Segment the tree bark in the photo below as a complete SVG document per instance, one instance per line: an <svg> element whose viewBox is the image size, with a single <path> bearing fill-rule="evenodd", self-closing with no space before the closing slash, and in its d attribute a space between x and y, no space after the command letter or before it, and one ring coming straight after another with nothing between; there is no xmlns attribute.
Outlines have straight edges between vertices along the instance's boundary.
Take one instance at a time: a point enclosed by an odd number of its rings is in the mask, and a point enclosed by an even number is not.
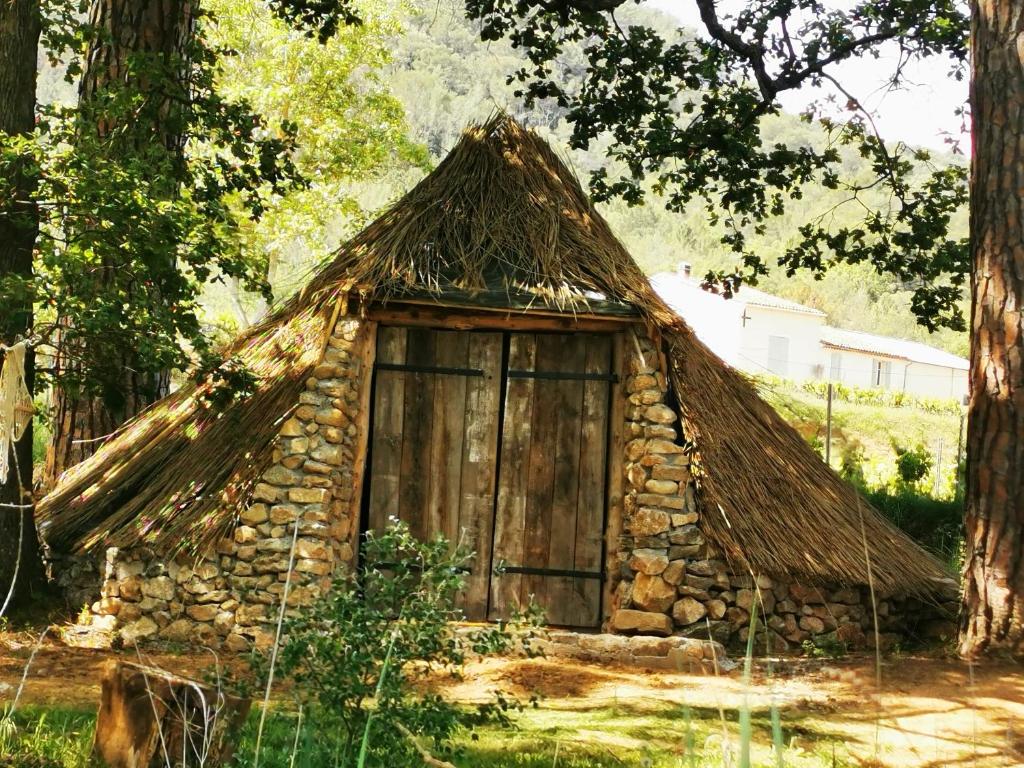
<svg viewBox="0 0 1024 768"><path fill-rule="evenodd" d="M10 135L30 135L34 128L36 97L36 67L38 43L41 29L38 0L1 0L0 5L0 132ZM33 252L38 229L38 214L32 199L35 183L27 164L15 163L3 185L13 192L13 199L6 196L6 190L0 187L0 281L9 278L24 280L26 287L33 277ZM0 506L0 606L5 599L17 569L13 605L24 606L46 582L31 507L22 509ZM30 504L32 499L32 431L30 426L14 448L8 480L0 489L0 505ZM0 308L0 342L10 344L18 337L28 337L33 323L31 297L27 294L13 306ZM33 358L31 350L26 358L26 382L32 392Z"/></svg>
<svg viewBox="0 0 1024 768"><path fill-rule="evenodd" d="M89 44L79 90L80 109L94 123L81 127L109 140L110 152L127 153L139 150L148 142L158 143L184 163L181 111L187 108L189 51L194 31L195 9L193 0L93 0L90 9L90 26L99 31ZM55 390L53 409L54 429L46 459L44 486L51 487L63 471L95 453L118 427L169 392L169 372L148 373L136 363L136 350L125 349L115 371L103 371L106 382L102 398L66 382L81 381L81 361L89 359L88 352L70 343L60 345L55 374L66 383ZM132 116L103 112L103 97L120 90L145 94L149 105L140 123ZM117 270L120 265L108 265L109 270Z"/></svg>
<svg viewBox="0 0 1024 768"><path fill-rule="evenodd" d="M962 654L971 657L988 652L1024 656L1024 325L1022 319L1024 288L1024 115L1024 4L1014 0L974 0L972 10L972 67L971 92L973 153L971 183L972 320L971 385L967 443L966 548L960 645Z"/></svg>

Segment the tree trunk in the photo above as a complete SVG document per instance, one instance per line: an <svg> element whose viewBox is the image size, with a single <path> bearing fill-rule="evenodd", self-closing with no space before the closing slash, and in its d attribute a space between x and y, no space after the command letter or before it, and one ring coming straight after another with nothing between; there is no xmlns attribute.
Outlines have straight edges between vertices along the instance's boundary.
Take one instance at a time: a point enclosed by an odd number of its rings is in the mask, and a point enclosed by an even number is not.
<svg viewBox="0 0 1024 768"><path fill-rule="evenodd" d="M27 135L34 131L37 51L40 32L38 0L1 0L0 5L0 132L12 135ZM33 253L38 227L37 211L31 200L34 190L34 179L21 164L15 163L4 182L14 193L10 200L0 188L0 281L10 278L23 281L27 289L32 278ZM45 582L32 510L0 506L0 607L6 598L17 564L18 572L14 593L15 605L27 604L36 590ZM7 482L0 487L0 505L30 504L32 488L32 432L30 425L14 449ZM19 336L28 337L33 323L31 297L27 291L22 300L0 310L0 343L9 344ZM32 392L33 358L31 350L26 359L26 382Z"/></svg>
<svg viewBox="0 0 1024 768"><path fill-rule="evenodd" d="M93 756L109 768L166 768L169 764L179 768L199 768L203 766L225 766L231 763L241 730L251 706L251 700L228 695L213 685L177 676L159 669L112 660L104 668L94 744Z"/></svg>
<svg viewBox="0 0 1024 768"><path fill-rule="evenodd" d="M80 111L93 124L81 126L109 142L109 152L129 154L142 149L148 143L158 143L184 162L183 109L187 109L189 52L194 31L195 10L193 0L93 0L90 10L90 25L100 32L90 41L79 91ZM63 471L92 455L119 426L168 393L169 377L167 372L147 373L136 361L136 349L126 349L117 364L117 370L101 372L105 382L102 397L71 383L83 380L80 361L89 359L88 352L67 341L68 333L57 357L56 376L65 383L54 391L54 430L44 470L44 485L50 488ZM104 97L121 91L147 94L149 106L140 122L135 114L121 115L104 110ZM108 270L117 270L119 265L109 265Z"/></svg>
<svg viewBox="0 0 1024 768"><path fill-rule="evenodd" d="M972 311L971 388L967 443L966 550L960 651L969 658L989 651L1024 656L1024 323L1024 132L1022 128L1024 89L1024 5L1014 0L974 0L972 11L972 63L971 98L973 126L973 154L971 184Z"/></svg>

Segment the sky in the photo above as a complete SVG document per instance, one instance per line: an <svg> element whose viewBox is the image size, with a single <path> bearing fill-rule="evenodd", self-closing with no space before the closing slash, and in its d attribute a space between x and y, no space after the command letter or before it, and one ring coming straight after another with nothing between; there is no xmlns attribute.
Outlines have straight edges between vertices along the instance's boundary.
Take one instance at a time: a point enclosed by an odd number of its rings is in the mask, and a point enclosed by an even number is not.
<svg viewBox="0 0 1024 768"><path fill-rule="evenodd" d="M887 51L878 59L864 58L838 66L833 71L843 87L874 113L875 121L881 134L888 140L901 140L909 144L940 150L949 150L944 134L951 134L959 143L959 150L966 154L970 151L969 136L962 131L962 120L954 111L966 103L968 88L966 79L958 81L949 75L949 60L934 58L912 64L905 69L908 81L905 88L895 91L885 91L885 81L894 69L896 60L893 51ZM646 0L647 4L676 17L684 27L699 28L700 22L695 0ZM821 90L799 89L783 94L781 98L785 110L795 113L801 112L811 101L825 96ZM722 6L726 10L737 0L727 0Z"/></svg>

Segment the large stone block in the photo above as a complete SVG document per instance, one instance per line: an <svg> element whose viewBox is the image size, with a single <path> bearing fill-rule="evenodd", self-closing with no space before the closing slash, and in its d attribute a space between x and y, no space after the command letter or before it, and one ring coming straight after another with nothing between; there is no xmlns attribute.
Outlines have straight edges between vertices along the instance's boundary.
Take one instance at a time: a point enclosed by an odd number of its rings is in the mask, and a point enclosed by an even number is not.
<svg viewBox="0 0 1024 768"><path fill-rule="evenodd" d="M648 575L657 575L665 571L669 564L669 562L664 550L650 549L638 549L633 551L632 555L628 562L630 569Z"/></svg>
<svg viewBox="0 0 1024 768"><path fill-rule="evenodd" d="M652 576L642 573L638 573L634 582L632 598L634 604L650 612L665 612L671 608L676 598L676 588L657 575Z"/></svg>
<svg viewBox="0 0 1024 768"><path fill-rule="evenodd" d="M683 510L685 503L685 499L681 497L668 495L648 493L637 494L636 500L639 506L660 507L672 510Z"/></svg>
<svg viewBox="0 0 1024 768"><path fill-rule="evenodd" d="M198 604L189 606L185 609L185 613L192 619L198 621L211 621L215 618L219 611L219 605L215 604Z"/></svg>
<svg viewBox="0 0 1024 768"><path fill-rule="evenodd" d="M669 540L672 544L684 546L698 546L705 543L704 536L698 527L694 525L684 525L672 531L669 535Z"/></svg>
<svg viewBox="0 0 1024 768"><path fill-rule="evenodd" d="M812 634L820 634L824 632L826 628L824 621L816 616L802 616L799 621L799 627L805 631L809 632Z"/></svg>
<svg viewBox="0 0 1024 768"><path fill-rule="evenodd" d="M291 488L288 492L288 500L295 503L322 503L328 500L329 491L322 488Z"/></svg>
<svg viewBox="0 0 1024 768"><path fill-rule="evenodd" d="M672 621L666 614L627 609L619 609L612 614L610 625L612 630L617 632L651 634L666 636L670 635L672 631Z"/></svg>
<svg viewBox="0 0 1024 768"><path fill-rule="evenodd" d="M124 642L128 644L156 635L159 630L157 623L152 619L144 615L143 617L135 621L122 626L119 633Z"/></svg>
<svg viewBox="0 0 1024 768"><path fill-rule="evenodd" d="M252 497L254 501L272 503L277 501L280 496L280 490L274 486L266 483L258 483L254 488Z"/></svg>
<svg viewBox="0 0 1024 768"><path fill-rule="evenodd" d="M673 409L663 404L656 404L649 407L644 411L644 415L647 420L660 424L671 424L677 420L677 416Z"/></svg>
<svg viewBox="0 0 1024 768"><path fill-rule="evenodd" d="M661 464L652 468L652 477L657 480L673 481L685 484L691 480L689 467L685 466L666 464Z"/></svg>
<svg viewBox="0 0 1024 768"><path fill-rule="evenodd" d="M684 560L674 560L668 564L666 568L661 574L662 578L670 584L679 585L685 577L685 566L686 564Z"/></svg>
<svg viewBox="0 0 1024 768"><path fill-rule="evenodd" d="M194 623L186 619L178 619L171 622L159 632L161 638L177 642L187 642L193 639L195 627Z"/></svg>
<svg viewBox="0 0 1024 768"><path fill-rule="evenodd" d="M654 536L668 531L671 526L671 519L669 513L660 509L649 507L639 507L629 520L629 531L634 536L641 537Z"/></svg>
<svg viewBox="0 0 1024 768"><path fill-rule="evenodd" d="M727 609L726 603L718 599L710 599L705 604L709 618L713 620L719 620L723 619L726 613Z"/></svg>
<svg viewBox="0 0 1024 768"><path fill-rule="evenodd" d="M174 598L175 590L175 584L173 580L166 576L161 576L143 581L141 591L144 596L159 600L168 601Z"/></svg>
<svg viewBox="0 0 1024 768"><path fill-rule="evenodd" d="M672 613L675 623L680 626L688 626L704 618L707 613L704 604L691 597L684 597L672 605Z"/></svg>
<svg viewBox="0 0 1024 768"><path fill-rule="evenodd" d="M265 471L263 477L265 482L278 486L288 486L296 484L300 481L301 477L299 473L288 469L280 465L274 465Z"/></svg>
<svg viewBox="0 0 1024 768"><path fill-rule="evenodd" d="M651 439L646 446L649 453L666 454L664 455L680 454L684 451L683 447L671 441L660 439Z"/></svg>
<svg viewBox="0 0 1024 768"><path fill-rule="evenodd" d="M644 488L646 492L658 494L671 495L677 493L678 489L678 483L670 480L664 480L652 479L646 481Z"/></svg>

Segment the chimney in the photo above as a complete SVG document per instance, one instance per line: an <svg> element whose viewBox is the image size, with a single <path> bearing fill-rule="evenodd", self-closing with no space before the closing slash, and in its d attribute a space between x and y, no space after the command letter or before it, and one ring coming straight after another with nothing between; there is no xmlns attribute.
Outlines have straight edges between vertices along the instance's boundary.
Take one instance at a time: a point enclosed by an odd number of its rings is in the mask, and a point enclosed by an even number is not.
<svg viewBox="0 0 1024 768"><path fill-rule="evenodd" d="M683 261L678 262L676 270L677 274L681 275L684 279L689 280L691 276L692 268L691 262Z"/></svg>

